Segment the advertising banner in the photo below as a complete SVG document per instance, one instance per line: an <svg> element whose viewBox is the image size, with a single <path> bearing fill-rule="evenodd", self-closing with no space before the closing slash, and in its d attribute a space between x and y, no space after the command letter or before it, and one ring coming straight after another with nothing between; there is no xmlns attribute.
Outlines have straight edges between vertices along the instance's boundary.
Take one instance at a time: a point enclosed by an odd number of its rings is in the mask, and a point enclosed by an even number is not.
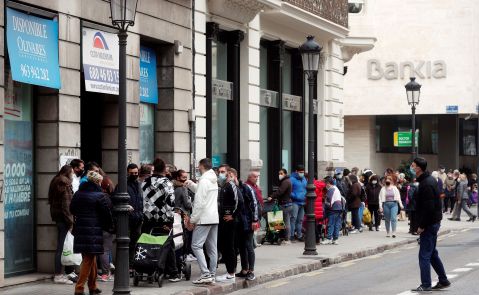
<svg viewBox="0 0 479 295"><path fill-rule="evenodd" d="M412 132L394 132L394 146L397 147L412 147ZM419 131L416 131L415 136L416 140L416 148L418 145L418 135Z"/></svg>
<svg viewBox="0 0 479 295"><path fill-rule="evenodd" d="M147 47L141 46L140 49L140 100L141 102L157 104L158 102L158 88L157 79L156 58L156 54L154 50Z"/></svg>
<svg viewBox="0 0 479 295"><path fill-rule="evenodd" d="M117 35L90 28L82 28L82 59L85 81L85 87L86 91L119 95L119 48Z"/></svg>
<svg viewBox="0 0 479 295"><path fill-rule="evenodd" d="M7 46L13 80L25 83L59 89L61 86L59 66L58 47L58 21L41 18L23 13L10 8L6 8L7 22Z"/></svg>

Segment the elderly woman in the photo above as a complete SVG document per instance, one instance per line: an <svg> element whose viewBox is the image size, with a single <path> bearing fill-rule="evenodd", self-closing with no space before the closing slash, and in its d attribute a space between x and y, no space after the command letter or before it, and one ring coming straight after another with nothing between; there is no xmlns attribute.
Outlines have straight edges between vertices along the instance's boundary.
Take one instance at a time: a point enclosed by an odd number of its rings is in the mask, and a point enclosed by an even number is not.
<svg viewBox="0 0 479 295"><path fill-rule="evenodd" d="M474 222L476 220L477 216L472 213L469 209L467 205L467 202L469 198L468 180L466 174L460 174L457 186L457 200L456 204L457 208L454 213L456 215L453 215L451 220L456 221L460 221L461 211L461 209L464 210L469 217L469 223L470 221Z"/></svg>
<svg viewBox="0 0 479 295"><path fill-rule="evenodd" d="M90 171L86 175L87 181L81 184L79 189L74 195L69 209L75 218L75 222L72 233L75 237L74 242L74 253L82 253L82 262L79 277L75 289L75 295L84 295L84 284L88 281L89 294L99 294L102 292L97 287L96 278L97 280L97 269L96 256L103 253L103 230L110 230L113 224L112 217L109 207L107 197L102 191L101 185L103 178L98 172Z"/></svg>
<svg viewBox="0 0 479 295"><path fill-rule="evenodd" d="M382 213L384 212L386 231L387 231L387 237L391 237L391 229L392 231L392 237L395 238L397 221L398 210L399 208L404 209L401 200L400 192L394 184L392 175L387 175L385 181L385 186L381 190L379 194L379 207Z"/></svg>

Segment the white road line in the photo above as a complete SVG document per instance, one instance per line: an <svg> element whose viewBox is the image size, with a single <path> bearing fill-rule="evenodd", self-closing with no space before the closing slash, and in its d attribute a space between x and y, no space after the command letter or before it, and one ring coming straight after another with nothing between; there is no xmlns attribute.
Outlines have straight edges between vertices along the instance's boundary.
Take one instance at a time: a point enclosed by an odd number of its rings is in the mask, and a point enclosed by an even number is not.
<svg viewBox="0 0 479 295"><path fill-rule="evenodd" d="M466 228L466 229L461 230L461 232L466 232L470 230L470 228Z"/></svg>
<svg viewBox="0 0 479 295"><path fill-rule="evenodd" d="M275 283L268 286L265 287L267 288L274 288L282 286L288 284L288 282L277 282L279 283Z"/></svg>
<svg viewBox="0 0 479 295"><path fill-rule="evenodd" d="M447 278L449 279L453 279L459 276L457 275L459 274L447 274Z"/></svg>
<svg viewBox="0 0 479 295"><path fill-rule="evenodd" d="M406 291L398 294L396 295L405 295L418 294L411 291Z"/></svg>
<svg viewBox="0 0 479 295"><path fill-rule="evenodd" d="M310 277L317 276L324 273L324 271L315 271L317 272L313 272L304 274L305 277Z"/></svg>
<svg viewBox="0 0 479 295"><path fill-rule="evenodd" d="M467 272L472 270L472 268L458 268L456 269L455 269L451 272Z"/></svg>
<svg viewBox="0 0 479 295"><path fill-rule="evenodd" d="M453 237L457 235L456 234L453 234L449 235L449 237Z"/></svg>
<svg viewBox="0 0 479 295"><path fill-rule="evenodd" d="M353 261L350 262L346 262L338 265L338 267L343 268L345 268L351 266L355 264L355 262L351 262Z"/></svg>
<svg viewBox="0 0 479 295"><path fill-rule="evenodd" d="M388 252L388 253L393 254L401 252L397 250L392 251Z"/></svg>
<svg viewBox="0 0 479 295"><path fill-rule="evenodd" d="M464 266L468 267L475 267L479 266L479 263L469 263Z"/></svg>

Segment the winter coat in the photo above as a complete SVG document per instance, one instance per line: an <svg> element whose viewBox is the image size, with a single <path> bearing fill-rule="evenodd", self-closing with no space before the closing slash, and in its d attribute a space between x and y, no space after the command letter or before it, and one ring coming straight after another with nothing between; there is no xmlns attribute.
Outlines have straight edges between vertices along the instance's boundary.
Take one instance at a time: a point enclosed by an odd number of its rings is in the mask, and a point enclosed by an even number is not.
<svg viewBox="0 0 479 295"><path fill-rule="evenodd" d="M241 216L241 212L243 204L243 196L237 185L232 181L227 182L220 188L218 197L219 215L220 221L226 216L231 216L238 221Z"/></svg>
<svg viewBox="0 0 479 295"><path fill-rule="evenodd" d="M345 204L343 202L343 198L340 193L339 189L335 186L332 186L327 192L325 199L325 204L326 214L330 213L331 212L341 212L345 209Z"/></svg>
<svg viewBox="0 0 479 295"><path fill-rule="evenodd" d="M314 211L316 220L320 220L323 219L324 215L323 205L324 191L325 187L326 189L326 185L324 181L320 181L315 179L314 181L316 197Z"/></svg>
<svg viewBox="0 0 479 295"><path fill-rule="evenodd" d="M50 207L50 212L52 221L57 222L65 223L70 228L73 224L73 217L70 211L70 205L72 198L73 194L72 187L72 182L69 178L60 175L53 178L50 184L48 196Z"/></svg>
<svg viewBox="0 0 479 295"><path fill-rule="evenodd" d="M459 182L457 186L457 199L460 200L470 199L469 198L468 182L467 180L463 180Z"/></svg>
<svg viewBox="0 0 479 295"><path fill-rule="evenodd" d="M174 214L175 201L174 188L172 183L166 176L154 175L144 180L142 187L142 192L144 205L143 212L145 217L149 220L154 220L159 223L164 224L168 224L173 222L174 217L173 212Z"/></svg>
<svg viewBox="0 0 479 295"><path fill-rule="evenodd" d="M343 197L348 198L350 189L351 189L351 182L349 178L349 176L344 176L341 181L338 182L336 186L337 186L341 193Z"/></svg>
<svg viewBox="0 0 479 295"><path fill-rule="evenodd" d="M374 184L373 185L370 181L366 187L367 201L368 205L379 205L379 194L381 190L382 187L378 184L380 183Z"/></svg>
<svg viewBox="0 0 479 295"><path fill-rule="evenodd" d="M218 189L216 173L210 169L203 174L200 178L198 184L193 183L189 183L188 188L194 192L195 196L193 206L193 211L190 220L191 223L199 225L211 225L219 223L218 204Z"/></svg>
<svg viewBox="0 0 479 295"><path fill-rule="evenodd" d="M135 209L131 212L129 212L129 219L131 224L138 224L142 222L143 218L143 199L141 187L140 183L136 180L133 181L128 179L127 184L127 191L130 197L129 204Z"/></svg>
<svg viewBox="0 0 479 295"><path fill-rule="evenodd" d="M111 229L113 225L112 217L108 202L105 195L97 184L90 182L85 182L80 185L79 189L74 195L70 207L71 212L75 218L75 222L72 233L74 237L74 253L103 254L103 230L107 231Z"/></svg>
<svg viewBox="0 0 479 295"><path fill-rule="evenodd" d="M401 197L400 193L398 189L395 185L391 184L390 189L392 189L394 194L394 201L398 203L401 209L404 209L401 199ZM386 201L386 195L388 188L389 187L385 186L383 188L382 186L379 196L379 205L381 209Z"/></svg>
<svg viewBox="0 0 479 295"><path fill-rule="evenodd" d="M413 184L412 183L407 185L408 189L408 199L407 210L410 211L416 211L416 200L417 196L416 195L417 191L417 187Z"/></svg>
<svg viewBox="0 0 479 295"><path fill-rule="evenodd" d="M281 180L280 181L278 190L273 193L271 197L273 198L271 199L277 199L279 205L286 205L291 203L292 202L291 197L291 193L292 187L291 183L290 178L289 176L286 176Z"/></svg>
<svg viewBox="0 0 479 295"><path fill-rule="evenodd" d="M264 209L264 201L261 188L256 184L251 183L253 182L248 181L244 182L251 187L254 191L254 195L255 195L257 201L258 211L258 216L262 216L262 213Z"/></svg>
<svg viewBox="0 0 479 295"><path fill-rule="evenodd" d="M257 222L259 219L258 203L257 198L255 195L255 190L249 185L245 183L240 182L239 187L243 197L243 204L241 207L241 221L242 229L246 232L252 232L252 223Z"/></svg>
<svg viewBox="0 0 479 295"><path fill-rule="evenodd" d="M417 193L415 194L416 198L416 215L418 218L418 224L420 228L424 229L428 226L438 223L442 220L442 206L441 201L437 187L437 181L431 176L429 172L425 172L417 178L419 185Z"/></svg>
<svg viewBox="0 0 479 295"><path fill-rule="evenodd" d="M362 189L361 185L358 180L357 176L353 175L349 175L348 177L350 178L352 184L349 190L347 201L348 205L348 209L356 209L360 208L361 204L361 197Z"/></svg>
<svg viewBox="0 0 479 295"><path fill-rule="evenodd" d="M190 192L190 190L185 186L181 183L175 180L173 182L174 188L175 200L175 208L180 208L183 212L188 213L190 213L192 208L192 200Z"/></svg>
<svg viewBox="0 0 479 295"><path fill-rule="evenodd" d="M301 206L305 204L306 202L306 192L307 181L305 177L300 177L298 173L294 172L296 173L291 174L290 180L291 180L292 189L291 194L291 198L294 203Z"/></svg>

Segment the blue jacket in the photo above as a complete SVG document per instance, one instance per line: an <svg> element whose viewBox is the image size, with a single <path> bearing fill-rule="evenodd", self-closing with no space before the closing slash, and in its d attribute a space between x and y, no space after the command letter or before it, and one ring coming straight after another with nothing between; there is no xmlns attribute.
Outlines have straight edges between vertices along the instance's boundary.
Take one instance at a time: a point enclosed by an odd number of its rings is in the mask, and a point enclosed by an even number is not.
<svg viewBox="0 0 479 295"><path fill-rule="evenodd" d="M306 200L306 196L307 190L306 191L307 181L305 177L301 178L298 174L298 173L295 172L291 175L290 180L291 178L292 187L291 198L294 203L298 205L305 205Z"/></svg>

